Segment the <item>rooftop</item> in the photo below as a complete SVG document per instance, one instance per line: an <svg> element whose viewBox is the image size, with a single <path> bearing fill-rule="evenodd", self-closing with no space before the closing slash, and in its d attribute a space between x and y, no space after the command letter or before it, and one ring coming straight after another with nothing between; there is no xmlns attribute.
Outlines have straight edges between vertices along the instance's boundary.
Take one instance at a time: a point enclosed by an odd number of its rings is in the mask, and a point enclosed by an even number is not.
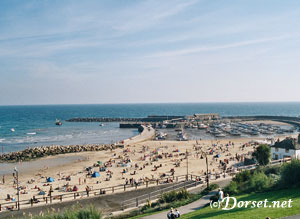
<svg viewBox="0 0 300 219"><path fill-rule="evenodd" d="M300 150L300 135L299 133L298 138L294 138L288 137L282 141L279 141L279 138L278 141L271 147L280 148L287 149Z"/></svg>

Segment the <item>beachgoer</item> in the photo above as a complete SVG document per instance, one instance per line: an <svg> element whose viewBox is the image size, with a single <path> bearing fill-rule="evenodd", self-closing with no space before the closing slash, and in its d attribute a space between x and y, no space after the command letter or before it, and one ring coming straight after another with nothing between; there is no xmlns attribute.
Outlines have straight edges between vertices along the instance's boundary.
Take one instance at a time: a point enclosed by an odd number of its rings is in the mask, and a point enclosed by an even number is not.
<svg viewBox="0 0 300 219"><path fill-rule="evenodd" d="M179 210L177 209L175 209L175 213L174 213L176 218L179 218L181 216Z"/></svg>
<svg viewBox="0 0 300 219"><path fill-rule="evenodd" d="M218 190L218 198L219 206L222 206L222 202L224 198L224 194L222 190L221 189L220 187Z"/></svg>

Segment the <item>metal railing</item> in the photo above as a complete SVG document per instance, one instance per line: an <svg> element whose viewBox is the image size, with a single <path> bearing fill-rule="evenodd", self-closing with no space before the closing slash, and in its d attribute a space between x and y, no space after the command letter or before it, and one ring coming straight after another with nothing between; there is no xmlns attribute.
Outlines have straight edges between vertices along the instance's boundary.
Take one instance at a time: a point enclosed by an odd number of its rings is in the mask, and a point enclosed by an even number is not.
<svg viewBox="0 0 300 219"><path fill-rule="evenodd" d="M18 204L19 203L20 208L38 206L57 203L67 200L67 201L91 197L102 196L115 193L129 191L137 190L138 189L161 185L170 183L170 178L174 182L181 182L187 179L187 175L181 175L177 176L168 176L155 180L149 180L142 183L132 184L124 184L110 187L106 187L87 190L67 192L62 193L53 195L51 192L49 195L35 195L35 199L31 199L21 200L19 202L15 201L9 201L3 200L5 199L0 200L0 212L6 210L17 210Z"/></svg>
<svg viewBox="0 0 300 219"><path fill-rule="evenodd" d="M164 188L139 196L138 197L126 200L121 203L121 210L125 210L127 208L134 207L138 207L139 205L147 203L149 201L155 200L160 198L162 194L167 192L176 191L183 189L187 189L193 187L195 187L201 184L203 184L203 181L194 180L190 180L186 181L187 180L178 183L174 182L173 181L172 185L165 188ZM193 175L191 175L191 178L193 178Z"/></svg>

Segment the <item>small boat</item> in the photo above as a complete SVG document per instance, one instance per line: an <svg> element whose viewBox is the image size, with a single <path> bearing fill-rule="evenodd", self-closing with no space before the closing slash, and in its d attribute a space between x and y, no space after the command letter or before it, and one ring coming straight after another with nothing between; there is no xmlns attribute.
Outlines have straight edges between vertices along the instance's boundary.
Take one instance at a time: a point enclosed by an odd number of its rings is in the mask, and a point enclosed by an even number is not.
<svg viewBox="0 0 300 219"><path fill-rule="evenodd" d="M221 134L214 135L217 137L221 137L219 138L223 137L226 137L226 135L221 133Z"/></svg>
<svg viewBox="0 0 300 219"><path fill-rule="evenodd" d="M13 128L9 129L12 131L10 132L15 132L15 129Z"/></svg>
<svg viewBox="0 0 300 219"><path fill-rule="evenodd" d="M236 130L232 130L230 133L231 135L236 136L241 136L241 133Z"/></svg>
<svg viewBox="0 0 300 219"><path fill-rule="evenodd" d="M198 129L207 129L208 127L208 126L204 124L200 124L198 127Z"/></svg>
<svg viewBox="0 0 300 219"><path fill-rule="evenodd" d="M100 124L98 125L100 126L104 126L104 124L102 123Z"/></svg>
<svg viewBox="0 0 300 219"><path fill-rule="evenodd" d="M32 133L25 133L28 135L36 135L38 133L34 132L30 132Z"/></svg>
<svg viewBox="0 0 300 219"><path fill-rule="evenodd" d="M59 126L63 125L62 124L62 122L60 120L56 119L56 123L55 124Z"/></svg>
<svg viewBox="0 0 300 219"><path fill-rule="evenodd" d="M181 132L180 131L177 135L177 140L180 141L188 141L187 137L186 136L186 135Z"/></svg>
<svg viewBox="0 0 300 219"><path fill-rule="evenodd" d="M167 134L167 133L160 132L156 134L156 140L166 140Z"/></svg>

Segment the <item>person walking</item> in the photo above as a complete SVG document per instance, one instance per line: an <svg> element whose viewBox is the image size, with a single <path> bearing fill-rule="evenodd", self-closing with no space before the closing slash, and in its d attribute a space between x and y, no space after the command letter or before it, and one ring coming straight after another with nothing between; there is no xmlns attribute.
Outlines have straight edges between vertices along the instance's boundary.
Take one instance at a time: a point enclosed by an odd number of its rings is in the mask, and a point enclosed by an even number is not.
<svg viewBox="0 0 300 219"><path fill-rule="evenodd" d="M222 207L222 202L224 198L224 193L220 187L218 190L218 197L219 207Z"/></svg>

